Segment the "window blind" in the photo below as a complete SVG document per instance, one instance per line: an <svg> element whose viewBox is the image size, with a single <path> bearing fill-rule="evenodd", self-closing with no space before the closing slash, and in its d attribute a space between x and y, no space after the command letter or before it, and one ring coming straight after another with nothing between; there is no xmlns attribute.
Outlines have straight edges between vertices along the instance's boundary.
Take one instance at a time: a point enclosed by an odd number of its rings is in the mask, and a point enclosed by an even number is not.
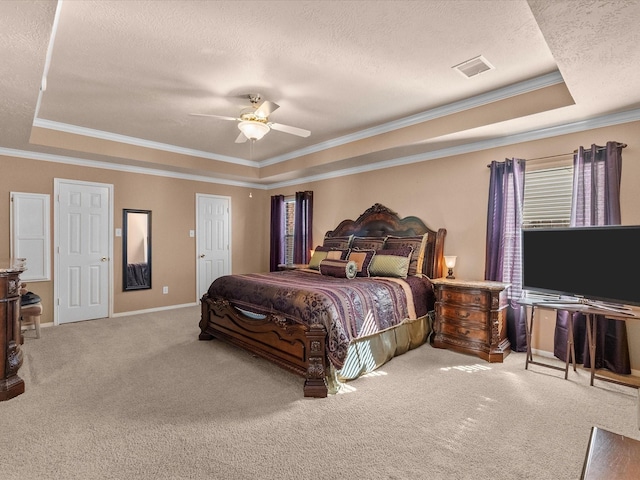
<svg viewBox="0 0 640 480"><path fill-rule="evenodd" d="M11 240L10 251L13 258L25 258L27 268L20 276L21 280L31 282L51 280L50 263L51 248L50 241L50 196L46 194L11 192L11 213L10 220Z"/></svg>
<svg viewBox="0 0 640 480"><path fill-rule="evenodd" d="M295 211L295 198L287 198L285 201L285 245L285 264L293 264L294 240Z"/></svg>
<svg viewBox="0 0 640 480"><path fill-rule="evenodd" d="M525 183L523 209L523 228L550 227L567 227L570 223L572 197L573 167L569 166L529 171L525 173Z"/></svg>

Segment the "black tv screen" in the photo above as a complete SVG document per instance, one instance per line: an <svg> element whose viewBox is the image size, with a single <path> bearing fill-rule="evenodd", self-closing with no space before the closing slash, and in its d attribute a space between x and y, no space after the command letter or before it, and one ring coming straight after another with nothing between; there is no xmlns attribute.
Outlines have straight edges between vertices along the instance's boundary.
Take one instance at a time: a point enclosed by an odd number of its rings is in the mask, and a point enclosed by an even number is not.
<svg viewBox="0 0 640 480"><path fill-rule="evenodd" d="M523 229L522 233L523 281L523 289L536 292L549 293L610 302L618 304L640 305L640 226L600 226L591 227Z"/></svg>

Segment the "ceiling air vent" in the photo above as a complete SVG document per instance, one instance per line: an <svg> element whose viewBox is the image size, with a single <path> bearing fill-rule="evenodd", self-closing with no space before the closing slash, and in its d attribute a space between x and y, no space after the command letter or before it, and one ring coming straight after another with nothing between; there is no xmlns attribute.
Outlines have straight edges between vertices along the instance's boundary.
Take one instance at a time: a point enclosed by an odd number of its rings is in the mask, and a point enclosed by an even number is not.
<svg viewBox="0 0 640 480"><path fill-rule="evenodd" d="M461 73L465 78L471 78L494 68L482 55L476 57L461 63L451 68Z"/></svg>

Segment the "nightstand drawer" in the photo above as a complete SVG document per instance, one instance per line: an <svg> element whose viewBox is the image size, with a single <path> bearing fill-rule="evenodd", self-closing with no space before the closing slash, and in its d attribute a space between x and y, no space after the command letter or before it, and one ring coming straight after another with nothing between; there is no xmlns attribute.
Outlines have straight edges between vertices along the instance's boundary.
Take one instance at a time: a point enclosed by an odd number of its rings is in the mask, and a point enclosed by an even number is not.
<svg viewBox="0 0 640 480"><path fill-rule="evenodd" d="M446 289L439 289L439 300L450 304L467 305L472 305L482 309L486 309L490 308L491 302L491 297L488 293L480 291L465 291Z"/></svg>
<svg viewBox="0 0 640 480"><path fill-rule="evenodd" d="M441 325L441 333L455 338L481 342L486 343L489 339L487 330L471 328L466 326L445 323Z"/></svg>
<svg viewBox="0 0 640 480"><path fill-rule="evenodd" d="M441 303L436 305L436 313L447 319L447 321L456 322L461 321L467 323L473 323L479 326L483 326L487 324L488 313L486 311L482 311L467 307Z"/></svg>

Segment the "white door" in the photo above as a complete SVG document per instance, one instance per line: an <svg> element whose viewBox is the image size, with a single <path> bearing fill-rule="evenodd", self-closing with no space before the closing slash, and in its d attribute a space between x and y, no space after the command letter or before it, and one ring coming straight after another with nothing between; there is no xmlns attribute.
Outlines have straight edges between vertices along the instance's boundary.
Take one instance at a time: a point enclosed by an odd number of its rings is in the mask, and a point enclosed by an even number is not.
<svg viewBox="0 0 640 480"><path fill-rule="evenodd" d="M197 263L197 270L198 300L206 293L211 283L217 278L231 273L231 251L230 246L231 242L230 225L230 197L196 194L197 212L196 223L197 227L196 250L198 256Z"/></svg>
<svg viewBox="0 0 640 480"><path fill-rule="evenodd" d="M109 313L110 243L110 185L87 183L59 180L57 184L58 195L57 236L58 243L57 254L57 323L64 323L108 317Z"/></svg>

